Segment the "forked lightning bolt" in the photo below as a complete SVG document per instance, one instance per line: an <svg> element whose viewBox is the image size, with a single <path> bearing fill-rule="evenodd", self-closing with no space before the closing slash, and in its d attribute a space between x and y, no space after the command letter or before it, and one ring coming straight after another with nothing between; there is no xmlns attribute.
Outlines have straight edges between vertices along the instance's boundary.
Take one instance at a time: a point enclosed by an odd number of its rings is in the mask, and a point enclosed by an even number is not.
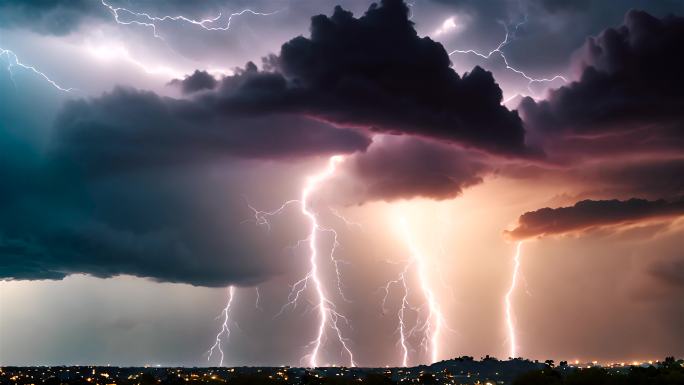
<svg viewBox="0 0 684 385"><path fill-rule="evenodd" d="M7 61L7 69L13 82L14 82L12 67L19 67L32 72L42 78L52 86L57 89L64 92L70 92L74 90L74 88L66 88L60 85L49 77L46 74L32 66L22 63L14 52L8 49L0 48L0 57L5 57Z"/></svg>
<svg viewBox="0 0 684 385"><path fill-rule="evenodd" d="M235 293L235 289L234 286L228 286L228 295L226 304L220 316L223 320L221 328L216 336L215 342L209 350L207 360L210 360L216 350L219 352L220 356L219 366L223 366L224 356L224 352L222 346L222 335L225 341L227 341L231 334L230 323L230 317L231 309Z"/></svg>
<svg viewBox="0 0 684 385"><path fill-rule="evenodd" d="M438 362L439 352L439 339L441 334L444 318L434 293L430 287L426 264L423 256L417 247L407 224L406 220L402 218L400 223L403 236L411 254L411 258L416 262L418 269L418 277L422 292L426 300L428 308L428 315L424 324L426 336L429 336L430 341L431 363Z"/></svg>
<svg viewBox="0 0 684 385"><path fill-rule="evenodd" d="M512 300L511 298L515 290L517 284L520 267L521 247L523 242L519 241L516 246L516 250L514 258L514 264L511 282L510 286L505 296L505 307L506 323L509 345L509 358L517 358L517 345L514 317L512 306Z"/></svg>
<svg viewBox="0 0 684 385"><path fill-rule="evenodd" d="M339 156L332 156L329 161L327 168L322 172L316 175L309 177L301 195L301 208L302 214L308 218L310 222L310 231L308 239L310 258L310 270L306 279L313 281L315 291L318 298L317 308L319 317L319 324L317 330L316 337L312 342L312 349L309 355L309 363L311 367L317 367L319 351L322 345L326 327L329 326L334 330L338 340L350 358L350 364L352 367L356 365L351 351L346 340L342 335L338 322L341 319L347 322L347 319L336 311L334 304L326 295L318 269L318 256L317 243L318 233L322 230L328 230L320 226L317 215L309 205L309 200L310 196L322 182L331 177L335 171L337 164L341 162L343 158ZM334 252L335 244L331 252Z"/></svg>
<svg viewBox="0 0 684 385"><path fill-rule="evenodd" d="M108 9L112 14L116 23L124 25L139 25L151 29L155 38L163 39L157 32L157 23L167 21L183 22L195 25L207 31L226 31L230 28L233 17L249 14L257 16L269 16L275 14L280 11L269 12L267 13L254 11L250 9L245 9L228 15L225 25L221 26L214 26L224 15L221 13L214 17L198 20L192 19L181 15L173 16L169 15L159 16L153 16L148 13L133 11L123 7L114 6L103 0L101 0L102 5ZM127 15L132 19L123 20L121 15Z"/></svg>
<svg viewBox="0 0 684 385"><path fill-rule="evenodd" d="M510 65L506 56L502 50L505 46L509 44L510 35L508 27L504 24L505 32L505 36L504 38L497 47L487 53L483 53L472 49L462 50L457 49L449 52L449 57L456 53L463 54L472 54L487 60L491 58L493 54L498 54L503 61L507 69L523 77L528 81L527 86L528 90L532 93L534 92L531 88L532 83L552 82L556 80L561 80L566 83L569 81L562 75L558 74L548 78L534 78L523 71ZM518 23L515 27L516 31L525 21Z"/></svg>
<svg viewBox="0 0 684 385"><path fill-rule="evenodd" d="M431 363L437 362L440 353L439 342L442 330L445 326L444 317L441 311L440 306L430 285L426 264L424 257L417 247L405 219L399 221L401 236L409 249L410 257L397 278L390 281L382 288L385 292L382 302L383 312L392 285L401 285L402 291L401 304L397 313L398 320L399 344L401 348L403 366L408 366L409 356L409 338L417 332L423 332L421 344L430 354ZM419 282L421 292L425 300L424 306L427 306L428 311L424 320L420 321L420 308L411 307L408 300L409 288L407 277L409 270L415 264L417 268L417 278ZM411 310L417 313L419 317L411 328L408 327L405 317L407 310Z"/></svg>
<svg viewBox="0 0 684 385"><path fill-rule="evenodd" d="M398 344L400 345L402 354L402 366L407 367L409 358L408 336L408 331L405 319L406 311L409 309L416 311L418 309L411 308L408 299L409 291L407 281L407 276L410 266L412 266L412 260L405 264L397 279L389 281L386 285L381 288L386 292L382 302L383 313L385 313L385 307L390 291L392 285L400 284L403 290L402 295L401 304L397 313L398 325L397 330L399 334L399 339Z"/></svg>
<svg viewBox="0 0 684 385"><path fill-rule="evenodd" d="M305 276L293 284L287 300L276 317L283 313L289 306L296 307L303 293L312 285L317 299L315 308L318 313L318 325L314 340L307 346L311 346L311 350L307 356L309 367L319 367L319 356L327 326L332 329L343 350L349 357L350 366L357 366L347 339L343 335L339 323L343 322L348 325L349 321L345 316L337 311L335 303L327 296L319 270L318 235L322 232L327 232L333 234L333 244L330 251L329 258L333 264L337 280L337 290L343 300L348 301L342 289L341 276L339 265L341 261L335 258L334 254L339 245L337 233L334 229L325 227L320 224L317 213L310 206L310 196L322 183L333 175L338 164L343 161L343 156L332 156L329 160L326 168L318 174L308 177L299 199L288 200L275 210L269 211L259 210L248 204L253 213L256 224L266 227L270 231L271 226L269 218L283 212L289 206L295 204L299 205L303 216L307 218L310 225L307 238L297 244L308 244L309 256L309 270ZM340 218L339 213L332 213Z"/></svg>

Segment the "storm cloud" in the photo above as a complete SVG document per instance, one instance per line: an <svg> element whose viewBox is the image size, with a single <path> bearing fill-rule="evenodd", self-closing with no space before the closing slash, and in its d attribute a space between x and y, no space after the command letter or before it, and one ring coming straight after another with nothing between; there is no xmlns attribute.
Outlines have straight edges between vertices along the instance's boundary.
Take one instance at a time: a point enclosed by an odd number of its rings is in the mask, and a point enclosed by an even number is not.
<svg viewBox="0 0 684 385"><path fill-rule="evenodd" d="M517 227L510 231L505 231L506 235L514 239L522 239L536 237L558 235L573 232L580 232L591 228L633 223L652 219L677 217L684 215L684 200L669 202L663 200L651 201L634 198L626 201L612 200L595 201L591 200L581 201L570 207L552 208L544 208L521 215L518 221Z"/></svg>
<svg viewBox="0 0 684 385"><path fill-rule="evenodd" d="M491 167L480 154L440 143L412 138L383 136L372 144L367 151L347 157L332 180L324 188L325 193L337 196L335 199L345 204L360 204L365 202L380 200L389 201L422 197L439 200L451 199L460 195L465 188L481 183L485 175L491 171Z"/></svg>
<svg viewBox="0 0 684 385"><path fill-rule="evenodd" d="M419 37L408 17L408 7L400 0L384 0L380 5L372 4L364 16L357 19L349 12L337 6L330 17L320 15L312 18L310 38L299 36L283 44L279 55L272 55L264 59L265 71L260 71L251 62L237 75L224 78L216 93L204 94L198 99L209 104L214 104L224 111L270 111L294 113L312 116L340 125L357 127L372 131L428 137L507 155L526 153L522 123L516 112L501 105L502 93L491 73L478 67L460 77L451 67L448 54L441 45L426 37Z"/></svg>
<svg viewBox="0 0 684 385"><path fill-rule="evenodd" d="M671 16L659 19L641 11L629 11L625 17L624 24L617 28L606 29L597 37L589 38L577 54L574 65L582 71L579 80L551 92L546 100L538 102L526 97L519 107L527 127L548 146L553 147L555 151L596 156L618 153L679 152L684 144L682 125L684 118L684 98L681 91L684 84L680 69L684 67L684 56L679 48L684 44L684 18Z"/></svg>
<svg viewBox="0 0 684 385"><path fill-rule="evenodd" d="M56 121L54 145L55 156L69 159L85 168L103 173L125 169L165 165L182 165L231 157L276 159L347 153L365 149L371 141L366 136L353 130L333 127L328 124L299 116L279 114L240 115L234 116L219 113L193 101L163 97L152 92L123 88L118 88L98 98L68 102Z"/></svg>

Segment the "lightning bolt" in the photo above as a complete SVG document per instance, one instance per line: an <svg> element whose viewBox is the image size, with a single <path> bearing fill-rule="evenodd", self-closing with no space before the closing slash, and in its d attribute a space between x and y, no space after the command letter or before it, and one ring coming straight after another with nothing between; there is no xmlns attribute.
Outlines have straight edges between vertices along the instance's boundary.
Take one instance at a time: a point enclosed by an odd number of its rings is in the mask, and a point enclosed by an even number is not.
<svg viewBox="0 0 684 385"><path fill-rule="evenodd" d="M409 358L408 335L405 317L406 309L417 310L410 307L408 300L409 291L406 277L409 269L412 264L412 261L408 261L404 266L397 279L389 281L386 285L381 288L385 291L381 306L384 314L385 312L385 307L390 291L392 285L400 284L403 290L401 304L397 312L399 340L398 343L401 348L402 356L402 366L407 367Z"/></svg>
<svg viewBox="0 0 684 385"><path fill-rule="evenodd" d="M317 214L309 207L309 200L310 196L322 182L329 178L334 174L337 165L344 159L340 156L332 156L329 161L327 168L319 174L309 177L301 195L301 213L308 218L310 223L310 230L308 240L310 256L310 270L307 277L313 281L315 291L318 298L318 309L319 323L316 337L312 343L313 347L309 355L309 363L311 367L318 367L318 357L327 324L334 330L339 342L350 358L350 366L356 366L352 353L345 338L343 337L337 321L341 319L348 323L346 317L337 312L334 303L326 296L319 273L317 243L318 234L321 230L330 231L319 224ZM331 253L331 257L337 244L337 237L335 232L335 240Z"/></svg>
<svg viewBox="0 0 684 385"><path fill-rule="evenodd" d="M259 286L255 286L256 299L255 300L255 308L258 310L263 311L263 308L260 306L260 302L261 298Z"/></svg>
<svg viewBox="0 0 684 385"><path fill-rule="evenodd" d="M317 299L315 307L318 313L318 325L315 338L307 346L311 346L311 351L303 359L308 358L309 367L319 367L319 356L327 326L332 329L345 354L349 357L351 367L357 366L347 339L343 335L340 325L340 321L349 326L349 320L342 314L337 311L334 301L326 295L319 268L318 235L323 232L332 234L333 243L328 256L335 270L338 292L344 301L351 302L344 294L341 278L340 264L344 262L335 257L335 253L339 245L337 232L333 229L321 225L317 214L310 206L310 196L320 185L334 174L338 164L345 159L338 155L330 157L326 168L319 173L308 177L302 190L300 198L286 201L279 207L270 211L265 211L254 208L248 201L247 205L254 214L253 221L259 226L264 226L269 232L271 228L270 218L280 214L289 207L295 204L299 205L302 214L309 221L309 232L306 238L298 242L297 246L304 244L308 245L309 255L309 269L305 276L291 285L291 289L286 302L275 316L279 316L289 307L296 307L303 294L308 288L312 287ZM338 212L331 210L334 215L341 219L343 218Z"/></svg>
<svg viewBox="0 0 684 385"><path fill-rule="evenodd" d="M13 72L13 67L19 67L32 72L42 78L47 82L53 87L60 91L65 92L70 92L76 89L72 88L66 88L60 85L49 77L43 72L32 66L21 62L16 54L11 50L0 47L0 57L6 57L7 63L7 70L13 83L14 83Z"/></svg>
<svg viewBox="0 0 684 385"><path fill-rule="evenodd" d="M220 315L224 318L220 329L216 336L215 342L214 343L209 350L207 360L210 360L216 350L219 352L220 356L219 366L223 366L224 356L224 352L222 348L222 336L226 336L223 338L227 341L231 334L231 330L229 325L230 319L230 313L234 297L235 290L234 286L228 286L228 295L226 304Z"/></svg>
<svg viewBox="0 0 684 385"><path fill-rule="evenodd" d="M231 23L234 17L241 16L245 14L249 14L257 16L268 16L276 14L281 11L268 12L267 13L246 9L229 14L224 26L213 26L213 24L218 22L223 16L221 12L217 16L199 20L192 19L181 15L174 16L166 15L160 17L150 15L149 13L133 11L127 8L114 6L103 0L101 0L102 5L108 9L112 14L116 23L123 25L136 25L145 27L151 29L155 38L163 39L157 32L157 23L167 21L183 22L195 25L207 31L226 31L230 29ZM123 20L121 15L127 15L132 19Z"/></svg>
<svg viewBox="0 0 684 385"><path fill-rule="evenodd" d="M527 80L527 88L531 93L535 93L530 86L535 83L552 82L556 80L561 80L566 83L569 81L562 75L557 74L549 78L534 78L523 71L510 65L506 56L502 50L507 45L510 43L510 33L507 25L503 24L505 31L505 37L499 44L497 47L487 53L483 53L472 49L462 50L457 49L448 53L449 57L457 53L462 54L470 54L475 55L488 61L493 55L497 54L503 61L507 70L511 71L521 76ZM514 31L517 31L519 27L527 22L527 18L521 22L515 25ZM504 103L516 96L516 95L504 101Z"/></svg>
<svg viewBox="0 0 684 385"><path fill-rule="evenodd" d="M505 307L506 323L509 345L509 357L513 358L517 358L517 344L513 310L511 297L515 290L517 284L520 267L521 247L523 242L519 241L516 246L516 252L514 258L514 264L511 282L510 286L505 296Z"/></svg>
<svg viewBox="0 0 684 385"><path fill-rule="evenodd" d="M428 314L424 324L425 335L429 337L430 342L431 362L433 363L438 361L439 351L439 339L441 334L444 318L439 305L433 292L428 282L427 270L425 261L423 256L418 249L409 230L406 220L402 218L400 222L403 237L408 247L411 254L411 258L415 261L418 267L418 277L421 289L426 300L428 308Z"/></svg>
<svg viewBox="0 0 684 385"><path fill-rule="evenodd" d="M421 332L423 336L420 343L430 354L431 363L437 362L440 354L439 341L442 331L446 326L443 315L434 293L430 286L425 259L416 246L405 219L401 218L399 222L402 237L410 252L410 257L396 279L390 281L381 288L385 293L381 305L383 313L392 285L400 285L402 292L402 299L397 314L399 339L398 344L401 348L402 366L408 366L409 354L409 338L417 332ZM407 277L409 270L413 264L417 265L417 276L422 294L425 300L423 307L427 307L427 313L424 320L420 319L421 308L411 307L408 300L409 288ZM418 318L412 327L409 329L405 317L407 310L412 310L418 314Z"/></svg>

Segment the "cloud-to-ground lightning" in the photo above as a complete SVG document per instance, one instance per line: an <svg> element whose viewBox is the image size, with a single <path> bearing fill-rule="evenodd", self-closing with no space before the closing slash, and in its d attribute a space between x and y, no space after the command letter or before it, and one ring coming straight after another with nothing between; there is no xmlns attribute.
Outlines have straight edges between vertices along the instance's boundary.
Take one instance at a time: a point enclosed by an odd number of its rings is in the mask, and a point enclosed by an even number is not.
<svg viewBox="0 0 684 385"><path fill-rule="evenodd" d="M317 214L310 205L311 194L326 180L332 177L339 163L343 161L343 156L336 155L330 158L326 167L322 172L308 177L302 190L300 198L286 201L279 207L271 211L265 211L259 210L248 204L248 207L254 212L254 220L257 225L264 226L270 231L271 226L268 218L278 215L291 205L298 204L302 214L309 222L309 229L308 236L297 244L307 244L309 252L309 269L306 275L294 283L285 303L276 317L282 314L284 310L290 306L295 307L305 290L312 284L317 299L315 307L318 313L318 324L315 337L307 346L311 346L311 351L307 354L309 367L319 367L319 356L325 335L325 331L328 327L332 329L336 338L349 358L350 366L356 366L353 353L339 325L340 321L349 324L348 319L342 314L337 311L335 303L326 293L320 273L319 268L318 235L322 232L332 233L333 242L329 255L336 275L337 291L342 299L349 302L344 293L341 282L340 261L335 256L335 251L339 245L337 232L333 229L321 225ZM333 215L340 217L339 213L333 211Z"/></svg>
<svg viewBox="0 0 684 385"><path fill-rule="evenodd" d="M517 345L516 334L512 302L511 298L515 290L517 284L520 267L521 249L522 241L519 241L516 246L516 250L514 258L514 263L511 283L504 299L505 307L506 324L509 346L509 357L513 358L517 358Z"/></svg>
<svg viewBox="0 0 684 385"><path fill-rule="evenodd" d="M429 336L431 357L431 362L437 362L439 355L439 341L442 329L444 318L434 293L429 284L429 280L427 273L426 263L424 257L418 248L409 229L407 222L402 218L400 223L403 237L411 254L411 258L416 262L418 269L418 278L422 292L426 300L428 308L428 314L424 324L426 336Z"/></svg>
<svg viewBox="0 0 684 385"><path fill-rule="evenodd" d="M462 54L470 54L478 56L486 60L490 59L495 54L501 57L507 70L509 70L523 77L528 81L527 86L528 90L532 93L531 85L534 83L541 83L552 82L557 80L561 80L566 83L568 82L567 78L559 74L546 78L536 78L529 75L524 71L510 65L509 61L503 51L503 48L510 43L511 34L510 33L507 25L503 24L505 31L505 37L498 45L498 46L487 53L483 53L472 49L460 50L462 49L456 49L449 52L449 57L457 53ZM516 25L514 30L517 31L518 28L526 22L526 19Z"/></svg>
<svg viewBox="0 0 684 385"><path fill-rule="evenodd" d="M217 334L214 343L209 350L207 360L210 360L216 350L218 350L220 357L219 366L223 366L224 356L224 352L222 346L222 336L225 341L227 341L231 334L230 323L230 317L232 305L235 293L235 289L234 286L228 286L228 293L226 305L222 311L220 316L223 320L221 328Z"/></svg>
<svg viewBox="0 0 684 385"><path fill-rule="evenodd" d="M397 313L398 324L397 331L399 334L399 339L398 343L401 348L402 356L402 366L407 367L409 358L408 335L408 331L405 319L406 312L408 309L415 310L409 304L408 299L409 291L407 281L407 274L409 269L412 264L411 260L407 262L397 278L388 282L382 288L385 292L381 306L384 314L385 310L385 306L390 292L391 285L400 284L402 288L402 293L401 304Z"/></svg>
<svg viewBox="0 0 684 385"><path fill-rule="evenodd" d="M144 12L138 12L119 6L114 6L103 0L101 0L102 5L108 9L112 14L116 23L124 25L139 25L151 29L155 38L163 39L157 32L157 23L167 21L183 22L195 25L207 31L225 31L229 30L234 17L241 16L245 14L249 14L257 16L269 16L275 14L280 11L266 12L259 12L249 9L244 9L240 11L228 14L225 24L222 26L213 26L220 21L224 16L221 12L217 16L198 20L179 15L173 16L169 15L159 16L154 16ZM123 15L127 15L131 18L126 20L121 19Z"/></svg>
<svg viewBox="0 0 684 385"><path fill-rule="evenodd" d="M61 91L66 92L70 92L74 90L74 88L67 88L60 85L49 77L43 72L32 66L21 62L16 54L11 50L0 47L0 57L5 57L7 61L7 69L13 82L14 82L13 73L12 69L15 67L19 67L32 72L40 77L47 82L53 87Z"/></svg>
<svg viewBox="0 0 684 385"><path fill-rule="evenodd" d="M397 312L399 338L398 343L401 349L402 365L407 367L409 363L409 338L419 331L423 334L420 344L425 350L430 352L430 363L438 362L440 352L439 345L442 329L446 326L444 316L433 290L430 285L425 258L416 245L405 218L399 221L401 236L409 250L410 257L405 263L397 278L389 281L381 288L385 293L381 306L384 314L387 300L392 286L399 285L402 291L401 303ZM408 272L414 264L417 268L417 278L424 301L423 305L419 307L412 307L408 301L409 293ZM405 315L409 310L418 314L414 325L409 328ZM420 316L421 309L427 307L427 313L424 319Z"/></svg>
<svg viewBox="0 0 684 385"><path fill-rule="evenodd" d="M334 302L326 295L319 272L317 242L319 232L326 229L319 224L317 215L309 205L310 196L322 182L331 177L335 171L337 165L344 159L340 156L334 156L329 159L328 165L323 172L309 177L301 195L301 213L308 218L310 223L310 230L308 238L310 270L306 279L313 281L314 287L318 300L317 306L319 322L315 339L311 343L312 349L309 355L309 363L311 367L317 367L319 352L322 345L326 327L330 326L334 331L340 344L349 356L351 366L356 366L353 355L348 345L347 341L343 336L338 324L339 318L347 321L345 317L336 311Z"/></svg>

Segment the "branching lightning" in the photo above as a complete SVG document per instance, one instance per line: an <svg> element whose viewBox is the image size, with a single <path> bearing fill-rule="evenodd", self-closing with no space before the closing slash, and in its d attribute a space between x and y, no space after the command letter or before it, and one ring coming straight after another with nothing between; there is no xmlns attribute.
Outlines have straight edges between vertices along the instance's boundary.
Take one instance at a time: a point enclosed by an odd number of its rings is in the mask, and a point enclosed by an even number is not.
<svg viewBox="0 0 684 385"><path fill-rule="evenodd" d="M420 344L425 350L429 351L431 363L437 362L440 353L439 346L439 341L443 328L446 327L440 306L430 285L425 258L416 246L406 221L402 218L399 222L401 235L409 250L410 257L397 277L381 288L385 293L381 305L384 314L387 300L392 286L399 285L402 291L401 303L397 312L399 340L398 344L401 348L403 366L408 366L409 360L409 338L419 332L423 334ZM417 278L425 303L419 307L413 307L409 304L408 297L409 293L408 274L409 270L415 264L417 268ZM405 317L408 310L414 311L419 317L413 326L409 328ZM421 320L420 313L423 308L428 308L425 318Z"/></svg>
<svg viewBox="0 0 684 385"><path fill-rule="evenodd" d="M566 83L569 81L563 75L557 74L549 78L534 78L523 71L510 65L506 56L503 51L503 48L510 43L511 34L510 33L507 25L503 24L505 31L505 37L499 44L497 47L487 53L483 53L472 49L462 50L456 49L449 52L449 57L456 53L463 54L473 54L487 60L496 54L501 57L507 69L523 77L528 81L527 86L528 90L532 93L534 93L531 87L532 84L537 83L552 82L557 80L561 80ZM516 25L514 31L515 31L527 21L525 20ZM504 102L504 103L511 99L510 98Z"/></svg>
<svg viewBox="0 0 684 385"><path fill-rule="evenodd" d="M425 335L430 337L431 362L437 362L439 354L439 340L444 318L439 305L433 292L428 282L426 264L423 256L418 249L410 232L406 222L403 218L401 221L401 227L404 238L411 254L411 258L415 260L418 267L418 277L423 294L426 298L428 309L428 315L425 321Z"/></svg>
<svg viewBox="0 0 684 385"><path fill-rule="evenodd" d="M249 9L245 9L238 12L230 13L227 18L224 26L214 26L224 15L220 12L217 16L199 20L189 18L181 15L173 16L169 15L159 16L153 16L148 13L142 12L138 12L122 7L113 6L104 0L101 0L102 5L108 9L112 14L116 23L123 25L136 25L145 27L151 29L155 38L163 39L157 32L157 23L167 21L183 22L197 26L208 31L225 31L229 30L234 17L241 16L245 14L249 14L257 16L269 16L278 13L279 11L265 13L256 11ZM121 15L128 15L131 19L123 20Z"/></svg>
<svg viewBox="0 0 684 385"><path fill-rule="evenodd" d="M315 338L308 345L312 350L303 358L308 358L309 367L317 367L319 363L319 356L327 327L332 329L345 354L349 356L350 367L357 366L347 339L343 335L340 325L340 321L349 326L349 320L342 314L337 311L334 301L327 296L319 270L318 236L322 232L331 233L333 238L333 243L328 256L335 270L338 293L343 300L350 302L344 293L341 278L340 264L344 262L335 257L335 252L339 245L337 232L333 229L321 225L317 214L310 206L310 196L322 183L333 175L338 164L343 161L343 156L332 156L329 161L327 167L320 173L310 176L302 190L300 198L286 201L279 207L271 211L258 210L248 203L248 207L254 212L254 222L270 231L271 227L270 218L280 214L291 205L298 204L300 208L302 215L308 219L310 225L307 237L296 244L299 245L308 244L309 256L309 269L305 276L292 285L287 300L275 317L279 316L289 307L296 307L304 292L311 286L317 298L315 308L318 313L318 325ZM335 216L350 224L338 212L331 210Z"/></svg>
<svg viewBox="0 0 684 385"><path fill-rule="evenodd" d="M385 291L381 306L384 314L386 312L385 307L390 291L392 285L400 284L402 289L402 295L401 304L397 312L398 326L397 331L399 334L399 339L398 343L401 348L402 354L402 366L407 367L409 356L408 337L407 323L405 320L406 311L410 309L416 311L418 310L410 307L408 300L409 291L407 281L407 272L414 261L411 260L405 264L397 279L391 280L381 289Z"/></svg>
<svg viewBox="0 0 684 385"><path fill-rule="evenodd" d="M231 309L234 297L235 290L234 286L228 286L228 295L226 304L224 308L219 317L222 317L223 321L220 331L217 333L216 338L214 343L209 350L207 360L210 360L216 350L218 350L220 357L219 366L223 366L224 356L224 352L222 346L222 335L226 342L230 336L231 332L230 325L230 317Z"/></svg>
<svg viewBox="0 0 684 385"><path fill-rule="evenodd" d="M319 323L316 337L311 343L312 349L309 355L309 363L311 367L317 367L319 352L322 345L326 326L330 326L334 331L340 344L349 356L351 367L356 365L351 351L346 340L343 336L338 324L340 319L347 323L347 319L336 310L334 302L327 297L319 273L317 243L318 234L321 230L330 231L320 225L316 214L309 205L309 199L312 192L324 181L333 175L337 165L344 159L339 156L332 156L329 161L327 168L319 174L309 177L301 195L301 213L308 218L310 223L310 231L308 241L310 256L310 270L304 280L312 280L318 300L317 308L319 317ZM335 232L335 242L331 251L331 259L337 244ZM303 282L304 288L307 282Z"/></svg>
<svg viewBox="0 0 684 385"><path fill-rule="evenodd" d="M70 92L74 90L74 88L66 88L60 85L49 77L43 72L32 66L21 62L18 57L12 50L6 49L0 47L0 57L5 57L7 61L7 70L10 75L12 82L14 82L13 74L14 75L12 68L19 67L32 72L42 78L52 86L58 90L64 92Z"/></svg>
<svg viewBox="0 0 684 385"><path fill-rule="evenodd" d="M516 252L514 258L514 264L511 282L510 286L505 296L505 307L506 323L509 345L509 357L513 358L517 358L517 346L515 326L514 317L511 298L515 290L517 284L520 267L521 247L523 242L519 241L516 246Z"/></svg>

